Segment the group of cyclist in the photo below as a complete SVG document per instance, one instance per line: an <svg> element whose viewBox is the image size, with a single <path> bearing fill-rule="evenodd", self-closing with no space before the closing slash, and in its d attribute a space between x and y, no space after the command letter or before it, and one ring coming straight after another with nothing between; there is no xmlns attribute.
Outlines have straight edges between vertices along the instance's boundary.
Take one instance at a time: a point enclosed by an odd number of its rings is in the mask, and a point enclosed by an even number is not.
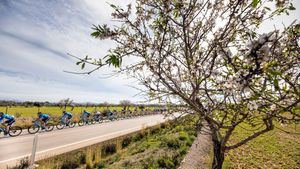
<svg viewBox="0 0 300 169"><path fill-rule="evenodd" d="M4 132L5 137L8 133L10 127L15 123L15 119L13 115L6 114L2 112L0 112L0 123L1 123L6 127L6 131L4 131ZM41 121L41 127L43 131L46 127L47 123L51 118L52 117L48 114L40 112L38 112L36 121L37 119L40 123ZM68 125L73 117L72 113L64 110L61 117L61 121L65 123L68 127ZM90 118L91 113L86 110L84 110L81 116L81 118L84 122L88 122L89 116ZM97 111L96 111L94 115L94 118L99 119L101 116L101 112ZM109 111L107 115L110 117L113 116L114 112Z"/></svg>

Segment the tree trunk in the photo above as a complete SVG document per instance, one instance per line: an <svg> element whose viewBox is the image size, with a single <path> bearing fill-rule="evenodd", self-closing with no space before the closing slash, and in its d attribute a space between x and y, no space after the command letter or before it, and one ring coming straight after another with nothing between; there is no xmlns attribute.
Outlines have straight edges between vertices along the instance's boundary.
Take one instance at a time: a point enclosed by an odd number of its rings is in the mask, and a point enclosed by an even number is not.
<svg viewBox="0 0 300 169"><path fill-rule="evenodd" d="M220 141L214 139L211 141L213 141L214 157L212 167L212 169L222 169L222 167L224 160L224 149L223 149Z"/></svg>

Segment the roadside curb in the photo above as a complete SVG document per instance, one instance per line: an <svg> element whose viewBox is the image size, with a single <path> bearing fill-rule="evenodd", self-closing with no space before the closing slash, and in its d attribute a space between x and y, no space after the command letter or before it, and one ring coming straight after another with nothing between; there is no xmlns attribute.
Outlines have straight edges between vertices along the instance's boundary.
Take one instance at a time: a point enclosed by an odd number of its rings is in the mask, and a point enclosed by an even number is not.
<svg viewBox="0 0 300 169"><path fill-rule="evenodd" d="M211 138L209 134L209 130L205 127L202 127L201 131L198 134L195 140L190 148L188 152L182 161L179 168L177 169L203 169L207 168L210 163L209 155L212 148Z"/></svg>

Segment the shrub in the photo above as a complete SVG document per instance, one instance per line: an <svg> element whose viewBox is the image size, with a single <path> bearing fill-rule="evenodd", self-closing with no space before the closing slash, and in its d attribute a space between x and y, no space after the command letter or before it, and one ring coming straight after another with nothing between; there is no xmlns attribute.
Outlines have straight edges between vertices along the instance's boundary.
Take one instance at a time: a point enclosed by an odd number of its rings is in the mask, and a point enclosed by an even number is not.
<svg viewBox="0 0 300 169"><path fill-rule="evenodd" d="M186 154L187 153L187 149L189 149L185 146L181 146L179 150L180 155L182 156Z"/></svg>
<svg viewBox="0 0 300 169"><path fill-rule="evenodd" d="M131 139L135 142L141 140L145 135L141 133L138 133Z"/></svg>
<svg viewBox="0 0 300 169"><path fill-rule="evenodd" d="M189 137L187 133L183 131L180 131L179 134L179 140L183 140L182 141L190 139L189 138Z"/></svg>
<svg viewBox="0 0 300 169"><path fill-rule="evenodd" d="M85 164L86 163L86 159L85 154L81 153L77 156L79 156L78 160L79 158L79 163L81 164Z"/></svg>
<svg viewBox="0 0 300 169"><path fill-rule="evenodd" d="M27 158L23 158L25 159L21 159L18 165L14 167L10 168L11 169L27 169L28 168L30 164L29 163L29 159Z"/></svg>
<svg viewBox="0 0 300 169"><path fill-rule="evenodd" d="M175 131L177 132L185 130L184 129L184 127L179 125L180 126L176 126L174 130Z"/></svg>
<svg viewBox="0 0 300 169"><path fill-rule="evenodd" d="M175 139L167 139L166 142L167 146L170 148L176 149L180 147L180 142L178 138L173 138Z"/></svg>
<svg viewBox="0 0 300 169"><path fill-rule="evenodd" d="M125 148L126 147L131 143L132 139L131 137L127 137L123 139L122 142L122 148Z"/></svg>
<svg viewBox="0 0 300 169"><path fill-rule="evenodd" d="M170 169L175 168L175 166L173 162L169 157L163 156L161 157L157 160L157 162L159 166L159 168L163 168Z"/></svg>
<svg viewBox="0 0 300 169"><path fill-rule="evenodd" d="M150 169L159 168L157 161L154 160L154 157L150 157L150 158L145 159L141 161L141 165L143 166L143 169Z"/></svg>
<svg viewBox="0 0 300 169"><path fill-rule="evenodd" d="M186 142L186 144L189 148L193 143L194 142L190 139L189 138Z"/></svg>
<svg viewBox="0 0 300 169"><path fill-rule="evenodd" d="M150 129L150 134L152 135L158 133L160 129L159 127L155 127L155 128Z"/></svg>
<svg viewBox="0 0 300 169"><path fill-rule="evenodd" d="M116 146L116 144L106 144L108 145L104 145L101 150L101 155L105 157L105 156L113 154L117 151Z"/></svg>
<svg viewBox="0 0 300 169"><path fill-rule="evenodd" d="M61 169L73 169L79 167L79 165L78 161L74 160L68 160L66 161L62 164Z"/></svg>
<svg viewBox="0 0 300 169"><path fill-rule="evenodd" d="M106 166L104 162L100 162L97 164L97 168L100 169L106 168L104 167Z"/></svg>

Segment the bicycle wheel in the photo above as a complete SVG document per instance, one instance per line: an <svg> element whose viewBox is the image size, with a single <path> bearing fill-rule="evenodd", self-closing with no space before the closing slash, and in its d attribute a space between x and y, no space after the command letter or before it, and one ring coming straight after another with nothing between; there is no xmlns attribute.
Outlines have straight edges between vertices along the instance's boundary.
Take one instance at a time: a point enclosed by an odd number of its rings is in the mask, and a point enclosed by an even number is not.
<svg viewBox="0 0 300 169"><path fill-rule="evenodd" d="M14 137L20 135L22 132L22 128L18 126L14 126L10 127L9 131L9 135L12 137Z"/></svg>
<svg viewBox="0 0 300 169"><path fill-rule="evenodd" d="M85 123L89 125L93 124L93 120L89 120Z"/></svg>
<svg viewBox="0 0 300 169"><path fill-rule="evenodd" d="M53 130L54 129L54 125L52 123L48 123L47 125L46 123L46 131L48 132Z"/></svg>
<svg viewBox="0 0 300 169"><path fill-rule="evenodd" d="M75 127L75 123L73 122L69 122L68 126L71 128Z"/></svg>
<svg viewBox="0 0 300 169"><path fill-rule="evenodd" d="M30 126L27 130L28 130L28 133L33 134L37 133L40 129L40 127L35 125Z"/></svg>
<svg viewBox="0 0 300 169"><path fill-rule="evenodd" d="M78 124L79 126L83 126L85 122L83 120L79 120Z"/></svg>
<svg viewBox="0 0 300 169"><path fill-rule="evenodd" d="M95 124L97 122L93 119L92 118L89 122L89 124Z"/></svg>
<svg viewBox="0 0 300 169"><path fill-rule="evenodd" d="M59 122L56 126L57 129L60 130L64 128L66 126L61 122Z"/></svg>

